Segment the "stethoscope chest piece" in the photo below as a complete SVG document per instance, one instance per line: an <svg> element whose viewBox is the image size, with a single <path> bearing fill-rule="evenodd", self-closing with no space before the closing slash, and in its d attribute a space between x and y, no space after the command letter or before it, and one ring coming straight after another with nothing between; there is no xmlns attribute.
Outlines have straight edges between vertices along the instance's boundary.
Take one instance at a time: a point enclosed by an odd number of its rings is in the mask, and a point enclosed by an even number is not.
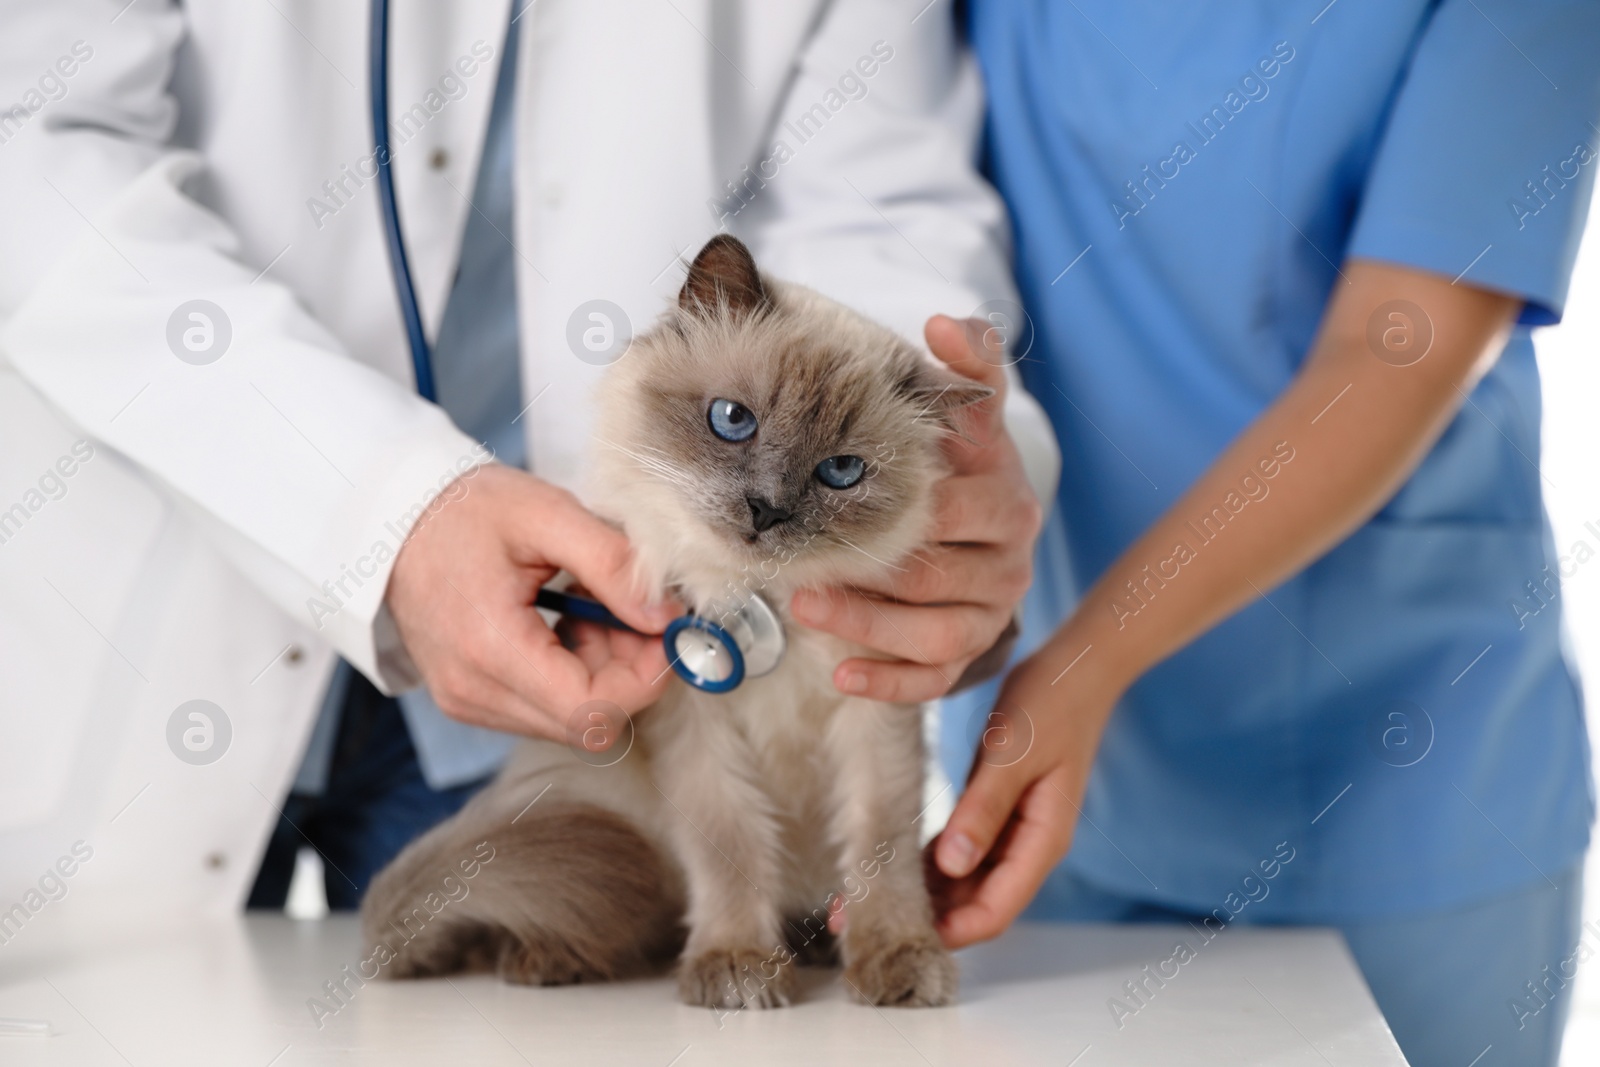
<svg viewBox="0 0 1600 1067"><path fill-rule="evenodd" d="M709 693L725 693L739 686L746 678L760 677L774 670L784 655L786 642L781 619L760 595L754 594L706 613L681 616L670 624L662 638L674 672L688 684Z"/></svg>

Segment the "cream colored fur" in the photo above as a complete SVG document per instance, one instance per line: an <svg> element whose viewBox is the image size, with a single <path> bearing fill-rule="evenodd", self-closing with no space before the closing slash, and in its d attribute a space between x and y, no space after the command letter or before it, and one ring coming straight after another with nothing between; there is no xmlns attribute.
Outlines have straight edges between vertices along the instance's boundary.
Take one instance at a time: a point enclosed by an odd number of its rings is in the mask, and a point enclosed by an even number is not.
<svg viewBox="0 0 1600 1067"><path fill-rule="evenodd" d="M928 531L944 422L884 405L885 449L875 460L894 475L895 508L890 519L843 542L824 534L779 555L713 528L696 508L691 472L665 453L646 403L655 374L716 375L751 352L803 345L881 373L870 361L922 359L898 338L810 291L763 278L760 283L776 312L751 316L687 314L639 339L601 387L591 506L623 528L638 552L638 582L652 594L670 590L703 615L725 609L733 590L757 591L784 616L789 651L777 670L722 696L703 693L675 679L658 704L636 717L625 757L606 767L614 753L584 761L563 744L524 741L498 779L456 818L412 846L379 880L366 907L369 938L378 940L432 871L474 840L513 841L546 818L571 820L576 812L610 812L638 834L637 848L608 839L609 862L638 866L659 859L658 891L616 890L612 900L662 934L647 952L633 926L614 939L581 925L595 921L581 901L608 892L607 886L576 884L561 871L487 867L477 889L393 973L441 973L478 965L530 982L623 974L629 961L676 948L675 923L687 926L678 976L685 1001L723 1008L777 1006L793 998L795 950L821 940L829 900L846 898L848 922L839 945L852 995L874 1004L946 1004L956 992L956 968L935 934L917 839L924 759L919 709L843 697L832 685L833 668L846 657L870 653L789 621L785 610L795 589L878 580L922 543ZM538 854L514 862L538 867Z"/></svg>

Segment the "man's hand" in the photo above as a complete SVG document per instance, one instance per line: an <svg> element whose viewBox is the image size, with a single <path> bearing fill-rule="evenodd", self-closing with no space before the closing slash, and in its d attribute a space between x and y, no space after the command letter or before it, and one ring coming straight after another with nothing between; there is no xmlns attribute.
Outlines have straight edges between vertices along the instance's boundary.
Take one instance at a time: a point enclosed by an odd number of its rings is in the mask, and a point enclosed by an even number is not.
<svg viewBox="0 0 1600 1067"><path fill-rule="evenodd" d="M984 324L935 316L925 328L931 352L957 372L993 388L996 396L965 410L962 436L952 436L944 448L952 472L937 485L934 540L878 588L802 590L793 597L790 610L796 621L886 654L891 660L851 658L836 667L833 684L843 693L905 704L936 698L950 691L971 662L990 649L1006 629L1032 578L1032 548L1042 522L1042 509L1026 479L1020 457L1004 425L1002 413L1006 384L998 351L987 360L974 353L973 346L990 339Z"/></svg>
<svg viewBox="0 0 1600 1067"><path fill-rule="evenodd" d="M609 701L631 714L655 700L665 687L668 666L659 639L589 625L573 626L568 649L531 605L539 588L564 568L628 624L647 633L659 633L678 611L672 604L647 605L630 585L631 550L624 536L588 512L572 495L521 471L493 464L473 471L467 493L444 504L415 529L402 547L388 584L387 601L405 645L440 707L453 718L476 725L574 743L588 721L576 725L576 709L592 700Z"/></svg>

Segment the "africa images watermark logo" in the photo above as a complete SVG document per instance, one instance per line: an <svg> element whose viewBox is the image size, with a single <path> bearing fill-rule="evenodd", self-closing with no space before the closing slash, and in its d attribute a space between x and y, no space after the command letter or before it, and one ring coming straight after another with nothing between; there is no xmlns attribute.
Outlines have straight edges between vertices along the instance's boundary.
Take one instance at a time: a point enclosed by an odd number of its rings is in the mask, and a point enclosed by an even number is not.
<svg viewBox="0 0 1600 1067"><path fill-rule="evenodd" d="M1271 455L1261 456L1240 478L1236 487L1226 492L1221 501L1199 516L1185 523L1193 537L1177 541L1169 554L1152 565L1145 565L1136 576L1125 580L1124 591L1111 600L1110 606L1119 630L1151 604L1168 583L1179 578L1183 568L1197 560L1204 547L1224 534L1229 524L1251 504L1265 501L1271 492L1270 482L1296 457L1295 449L1286 441L1275 442Z"/></svg>
<svg viewBox="0 0 1600 1067"><path fill-rule="evenodd" d="M74 876L83 865L93 858L95 850L82 839L72 844L68 853L61 856L41 874L33 888L28 889L21 899L0 913L0 945L9 944L33 918L50 904L65 898L70 888L67 880Z"/></svg>
<svg viewBox="0 0 1600 1067"><path fill-rule="evenodd" d="M230 347L232 338L231 320L220 306L208 300L194 299L178 306L169 316L165 333L168 347L177 358L186 363L197 366L209 365L220 359Z"/></svg>
<svg viewBox="0 0 1600 1067"><path fill-rule="evenodd" d="M1219 936L1250 904L1263 902L1271 893L1271 883L1296 856L1298 852L1285 840L1277 844L1271 856L1262 860L1225 896L1223 904L1204 917L1198 926L1188 923L1196 935L1197 945L1191 945L1187 938L1176 941L1170 953L1153 964L1144 965L1138 975L1123 982L1121 994L1108 998L1107 1007L1118 1031L1123 1029L1129 1019L1146 1009L1161 991L1182 973L1182 968L1199 957L1201 951Z"/></svg>
<svg viewBox="0 0 1600 1067"><path fill-rule="evenodd" d="M231 745L232 733L231 721L221 707L210 701L198 699L188 701L176 708L168 718L165 734L169 749L179 760L194 766L208 765L221 759Z"/></svg>
<svg viewBox="0 0 1600 1067"><path fill-rule="evenodd" d="M468 92L471 79L495 57L495 49L481 38L471 44L470 53L462 55L430 85L422 98L391 119L388 130L394 150L403 147L417 136L448 105L463 98ZM350 163L341 164L336 174L321 185L322 196L308 197L305 204L315 228L320 231L330 219L355 200L359 194L377 175L380 162L378 152L374 150Z"/></svg>
<svg viewBox="0 0 1600 1067"><path fill-rule="evenodd" d="M817 101L784 122L768 153L755 164L754 172L748 164L743 168L739 177L724 182L724 195L707 200L707 208L720 227L753 203L770 182L776 179L783 168L797 156L799 150L819 135L831 120L849 105L864 100L870 91L869 81L896 56L894 49L886 40L878 40L871 45L869 53L861 55L852 67L846 68Z"/></svg>
<svg viewBox="0 0 1600 1067"><path fill-rule="evenodd" d="M338 974L322 983L323 997L308 997L305 1004L318 1029L352 1002L354 996L367 982L378 978L384 968L394 961L409 943L421 936L432 922L453 904L460 904L471 892L470 882L496 857L496 851L486 839L475 845L471 856L459 860L454 867L446 866L435 887L421 896L409 913L388 923L395 939L376 942L366 957L351 965L344 966Z"/></svg>
<svg viewBox="0 0 1600 1067"><path fill-rule="evenodd" d="M1141 177L1123 182L1124 196L1108 203L1120 230L1126 227L1127 220L1143 212L1167 184L1180 176L1183 168L1199 158L1201 151L1219 137L1225 130L1250 104L1265 100L1270 94L1270 83L1296 56L1296 51L1287 40L1275 43L1270 55L1262 57L1241 76L1236 87L1228 90L1219 104L1214 105L1195 121L1186 122L1186 134L1176 140L1169 155L1141 168Z"/></svg>
<svg viewBox="0 0 1600 1067"><path fill-rule="evenodd" d="M1380 360L1394 367L1406 367L1415 364L1425 357L1431 349L1434 337L1434 327L1431 319L1423 308L1410 300L1394 299L1379 305L1369 317L1367 325L1367 339L1369 350Z"/></svg>
<svg viewBox="0 0 1600 1067"><path fill-rule="evenodd" d="M31 486L13 503L0 509L0 545L5 545L17 536L28 522L48 504L63 498L69 493L69 480L95 456L94 446L87 440L79 440L74 443L69 450L43 471Z"/></svg>
<svg viewBox="0 0 1600 1067"><path fill-rule="evenodd" d="M1554 169L1548 164L1544 165L1536 180L1529 180L1524 183L1524 192L1508 198L1508 206L1521 231L1526 228L1528 220L1538 215L1559 197L1568 184L1580 180L1582 168L1590 164L1600 155L1592 145L1579 140L1573 146L1569 155L1555 164Z"/></svg>
<svg viewBox="0 0 1600 1067"><path fill-rule="evenodd" d="M30 120L49 105L65 98L70 90L69 81L94 55L94 49L83 39L72 43L68 52L58 57L55 62L35 79L35 83L26 90L18 101L8 106L0 107L0 145L7 144L19 134Z"/></svg>
<svg viewBox="0 0 1600 1067"><path fill-rule="evenodd" d="M622 307L611 301L603 299L592 299L578 306L569 317L566 330L566 337L569 348L578 359L593 366L609 366L627 353L632 341L631 321Z"/></svg>
<svg viewBox="0 0 1600 1067"><path fill-rule="evenodd" d="M324 581L320 587L321 596L307 597L306 608L313 626L319 631L372 579L387 573L386 569L412 532L450 503L462 499L470 490L470 482L484 464L493 459L493 451L480 442L444 471L413 505L404 512L383 524L383 531L355 561L353 565L341 562L338 574Z"/></svg>
<svg viewBox="0 0 1600 1067"><path fill-rule="evenodd" d="M772 952L753 967L747 964L741 966L737 975L727 978L731 1004L715 1010L718 1029L723 1029L725 1020L744 1011L749 1004L759 1002L767 987L776 980L784 967L795 964L815 941L829 930L830 918L850 905L858 904L870 894L872 881L896 858L896 850L887 840L875 845L872 856L860 859L854 868L847 868L840 881L840 888L829 892L821 903L806 914L788 920L788 925L794 936L775 946Z"/></svg>

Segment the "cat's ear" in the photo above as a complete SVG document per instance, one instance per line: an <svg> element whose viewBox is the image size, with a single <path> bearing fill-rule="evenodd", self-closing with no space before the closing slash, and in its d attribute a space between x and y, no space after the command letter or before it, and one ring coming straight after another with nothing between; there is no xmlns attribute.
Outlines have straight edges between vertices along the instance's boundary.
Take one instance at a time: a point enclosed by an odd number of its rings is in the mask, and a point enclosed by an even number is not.
<svg viewBox="0 0 1600 1067"><path fill-rule="evenodd" d="M959 409L992 398L996 392L993 388L957 374L923 356L917 356L913 368L901 379L900 390L919 408L919 414L946 416Z"/></svg>
<svg viewBox="0 0 1600 1067"><path fill-rule="evenodd" d="M717 234L703 247L694 259L679 295L679 307L689 313L704 316L716 313L718 307L726 307L737 319L770 309L771 302L750 252L742 242L728 234Z"/></svg>

